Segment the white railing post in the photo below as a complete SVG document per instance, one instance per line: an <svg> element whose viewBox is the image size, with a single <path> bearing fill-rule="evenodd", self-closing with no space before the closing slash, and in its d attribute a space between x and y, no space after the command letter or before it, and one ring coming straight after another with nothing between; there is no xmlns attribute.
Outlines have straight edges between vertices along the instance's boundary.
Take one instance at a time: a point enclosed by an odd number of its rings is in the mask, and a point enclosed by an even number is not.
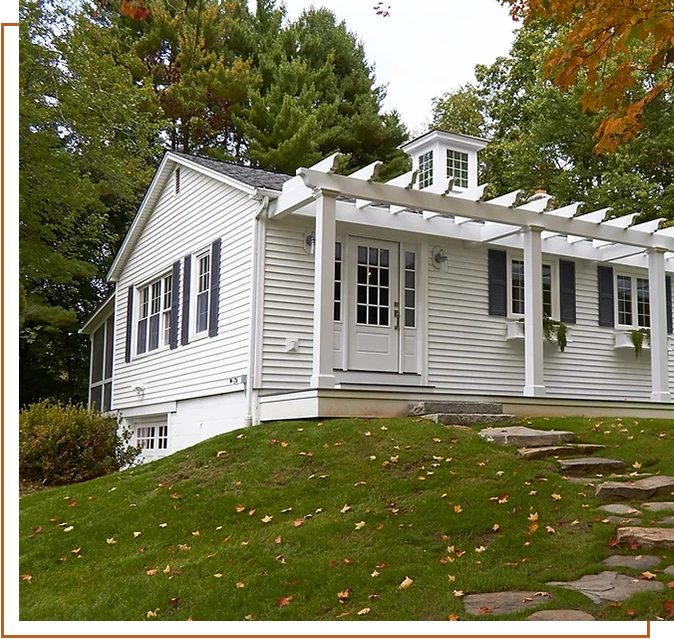
<svg viewBox="0 0 674 639"><path fill-rule="evenodd" d="M315 254L313 347L313 364L310 384L311 388L333 388L335 384L333 367L334 331L334 282L336 227L336 193L324 190L319 190L316 200Z"/></svg>
<svg viewBox="0 0 674 639"><path fill-rule="evenodd" d="M525 346L525 385L523 391L524 396L537 397L545 395L544 373L543 336L543 316L542 259L542 239L541 234L544 228L529 226L523 229L524 251L525 305Z"/></svg>
<svg viewBox="0 0 674 639"><path fill-rule="evenodd" d="M651 401L658 402L669 402L673 399L669 386L668 361L668 346L666 314L667 310L666 306L665 251L658 249L648 249L648 256L650 319L651 376L652 387Z"/></svg>

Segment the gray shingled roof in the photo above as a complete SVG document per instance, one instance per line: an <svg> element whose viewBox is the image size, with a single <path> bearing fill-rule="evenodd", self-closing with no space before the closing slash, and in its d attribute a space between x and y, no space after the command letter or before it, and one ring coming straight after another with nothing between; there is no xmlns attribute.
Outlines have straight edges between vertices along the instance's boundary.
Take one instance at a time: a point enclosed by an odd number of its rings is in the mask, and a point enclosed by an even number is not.
<svg viewBox="0 0 674 639"><path fill-rule="evenodd" d="M257 168L243 166L232 162L222 161L204 157L176 152L172 152L173 154L196 163L253 187L270 189L280 191L284 183L293 176Z"/></svg>

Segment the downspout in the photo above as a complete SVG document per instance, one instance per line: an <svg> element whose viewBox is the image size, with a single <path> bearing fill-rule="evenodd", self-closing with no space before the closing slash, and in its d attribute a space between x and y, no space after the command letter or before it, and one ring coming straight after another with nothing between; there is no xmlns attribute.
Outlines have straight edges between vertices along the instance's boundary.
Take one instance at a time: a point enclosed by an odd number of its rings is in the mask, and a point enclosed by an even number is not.
<svg viewBox="0 0 674 639"><path fill-rule="evenodd" d="M251 266L250 313L250 319L248 343L248 372L245 386L246 392L246 414L244 420L244 426L251 426L254 422L255 383L256 384L255 374L257 354L257 326L259 315L259 309L257 304L260 287L260 266L259 262L260 252L260 243L264 237L261 231L269 202L269 195L264 195L255 214L253 222L253 230Z"/></svg>

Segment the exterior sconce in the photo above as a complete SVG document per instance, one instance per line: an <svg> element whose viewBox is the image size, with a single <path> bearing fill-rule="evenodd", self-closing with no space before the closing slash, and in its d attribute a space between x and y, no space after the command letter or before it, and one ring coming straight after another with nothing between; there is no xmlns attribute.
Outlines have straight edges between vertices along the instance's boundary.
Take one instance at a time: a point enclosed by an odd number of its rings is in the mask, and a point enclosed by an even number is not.
<svg viewBox="0 0 674 639"><path fill-rule="evenodd" d="M305 235L304 242L304 249L307 254L313 255L315 250L315 231L311 231L311 232Z"/></svg>
<svg viewBox="0 0 674 639"><path fill-rule="evenodd" d="M442 265L446 263L449 257L444 253L444 249L437 247L433 249L433 266L438 269L440 269Z"/></svg>

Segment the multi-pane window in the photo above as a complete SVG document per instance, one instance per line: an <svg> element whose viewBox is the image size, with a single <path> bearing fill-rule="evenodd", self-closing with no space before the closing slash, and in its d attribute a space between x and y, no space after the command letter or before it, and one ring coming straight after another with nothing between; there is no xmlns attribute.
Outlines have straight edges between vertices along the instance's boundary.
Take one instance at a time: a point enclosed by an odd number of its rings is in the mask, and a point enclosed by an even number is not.
<svg viewBox="0 0 674 639"><path fill-rule="evenodd" d="M358 324L381 326L389 326L390 310L390 283L389 250L381 248L358 246L356 320Z"/></svg>
<svg viewBox="0 0 674 639"><path fill-rule="evenodd" d="M168 425L149 425L147 426L140 426L136 428L136 445L143 450L168 450Z"/></svg>
<svg viewBox="0 0 674 639"><path fill-rule="evenodd" d="M209 304L210 280L211 275L210 268L210 254L207 253L197 257L198 273L197 288L196 311L196 333L202 332L208 330Z"/></svg>
<svg viewBox="0 0 674 639"><path fill-rule="evenodd" d="M618 320L618 325L629 326L635 326L639 328L646 328L650 327L650 309L649 282L647 278L642 278L623 275L616 275L616 292Z"/></svg>
<svg viewBox="0 0 674 639"><path fill-rule="evenodd" d="M453 176L455 179L455 185L462 188L468 188L468 154L466 153L450 150L448 148L446 157L447 167L447 176Z"/></svg>
<svg viewBox="0 0 674 639"><path fill-rule="evenodd" d="M525 313L525 292L524 269L524 262L520 260L512 260L511 265L511 310L513 314L522 315ZM542 264L542 271L543 314L552 317L553 309L553 289L552 266L548 264Z"/></svg>
<svg viewBox="0 0 674 639"><path fill-rule="evenodd" d="M405 257L404 280L404 326L407 328L415 328L416 324L416 288L417 284L416 279L416 256L414 252L405 251Z"/></svg>
<svg viewBox="0 0 674 639"><path fill-rule="evenodd" d="M104 412L111 410L113 368L114 346L114 315L111 315L94 333L92 337L92 349L90 391L90 407Z"/></svg>
<svg viewBox="0 0 674 639"><path fill-rule="evenodd" d="M432 184L433 180L433 152L430 151L419 156L418 165L418 179L419 189L422 189Z"/></svg>
<svg viewBox="0 0 674 639"><path fill-rule="evenodd" d="M334 321L341 321L342 297L342 245L340 242L336 242L335 247L335 257L334 280Z"/></svg>
<svg viewBox="0 0 674 639"><path fill-rule="evenodd" d="M139 290L139 309L137 327L137 354L141 354L158 349L162 345L169 345L169 334L171 329L172 275L168 275Z"/></svg>

